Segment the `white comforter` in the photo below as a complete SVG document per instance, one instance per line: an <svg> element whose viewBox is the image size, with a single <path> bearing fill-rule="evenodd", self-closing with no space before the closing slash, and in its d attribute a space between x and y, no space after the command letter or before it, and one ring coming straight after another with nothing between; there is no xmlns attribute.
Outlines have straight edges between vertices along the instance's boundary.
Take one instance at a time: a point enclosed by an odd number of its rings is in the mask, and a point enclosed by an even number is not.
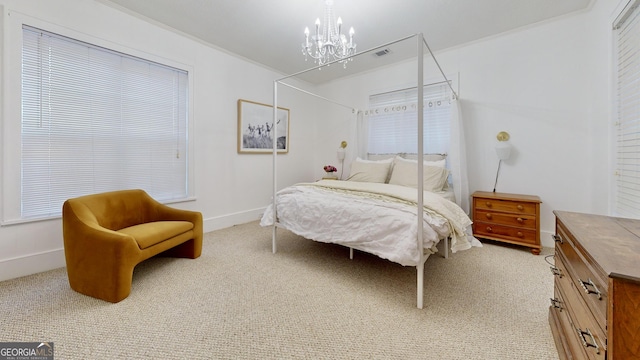
<svg viewBox="0 0 640 360"><path fill-rule="evenodd" d="M406 266L417 266L420 260L420 252L417 239L416 203L417 195L416 189L396 185L345 181L324 180L313 183L301 183L283 189L277 193L277 220L280 225L298 235L320 242L335 243L365 251ZM480 243L465 232L471 224L469 217L454 203L430 192L424 191L424 224L423 229L424 251L429 254L437 251L435 245L443 238L451 236L451 252L467 249ZM268 205L259 225L268 226L273 224L272 205Z"/></svg>

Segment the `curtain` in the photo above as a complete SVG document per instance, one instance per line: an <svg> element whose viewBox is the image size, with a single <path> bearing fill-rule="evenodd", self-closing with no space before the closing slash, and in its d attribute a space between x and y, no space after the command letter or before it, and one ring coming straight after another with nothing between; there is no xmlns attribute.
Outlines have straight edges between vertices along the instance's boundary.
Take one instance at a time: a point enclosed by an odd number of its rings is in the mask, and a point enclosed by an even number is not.
<svg viewBox="0 0 640 360"><path fill-rule="evenodd" d="M461 100L455 98L452 103L451 120L451 139L449 155L450 166L456 202L468 215L470 211L469 195L469 187L467 173L467 169L466 150L463 123L461 116Z"/></svg>

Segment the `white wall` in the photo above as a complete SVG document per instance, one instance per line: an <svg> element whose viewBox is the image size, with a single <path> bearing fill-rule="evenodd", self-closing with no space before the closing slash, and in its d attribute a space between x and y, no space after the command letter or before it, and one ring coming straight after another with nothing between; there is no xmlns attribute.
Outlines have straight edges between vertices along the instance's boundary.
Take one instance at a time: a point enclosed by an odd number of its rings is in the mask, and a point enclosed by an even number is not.
<svg viewBox="0 0 640 360"><path fill-rule="evenodd" d="M93 0L0 0L0 7L3 11L2 32L3 45L14 42L20 30L15 28L16 17L37 19L39 25L50 26L61 31L81 34L98 42L124 49L130 49L185 64L192 69L193 132L190 139L194 142L195 201L172 205L176 207L203 212L205 232L257 219L271 199L272 181L272 163L270 155L237 154L237 99L244 99L271 104L273 100L273 81L283 76L213 48L137 18ZM64 266L61 220L54 220L5 226L0 227L0 281ZM309 158L313 151L313 126L315 113L306 98L298 99L297 93L285 94L278 104L291 109L290 153L278 158L282 167L278 181L279 187L295 182L314 178L316 170ZM4 130L20 121L19 116L6 116L7 113L19 113L19 97L6 92L7 77L3 67L0 129ZM6 176L9 162L16 161L14 154L7 153L7 134L2 133L2 176ZM20 61L20 53L6 51L7 46L3 46L0 58L4 64ZM14 173L3 183L19 181L19 173ZM0 196L0 204L9 196L5 190ZM270 249L270 242L265 244L266 249Z"/></svg>
<svg viewBox="0 0 640 360"><path fill-rule="evenodd" d="M511 158L502 165L497 188L499 192L533 194L541 197L541 239L544 246L554 246L549 235L555 231L554 210L561 210L608 214L610 171L609 167L611 103L610 88L612 32L610 27L615 3L596 1L589 10L437 53L436 57L447 75L459 75L459 88L466 133L470 191L480 190L492 191L498 163L494 148L497 132L506 131L512 136L510 142L514 148ZM407 62L376 72L341 80L322 86L320 90L349 102L366 106L367 96L380 90L383 83L386 91L394 86L401 88L415 79L415 62ZM429 65L424 78L439 76L436 69ZM335 135L333 142L340 140ZM431 62L425 58L425 65Z"/></svg>

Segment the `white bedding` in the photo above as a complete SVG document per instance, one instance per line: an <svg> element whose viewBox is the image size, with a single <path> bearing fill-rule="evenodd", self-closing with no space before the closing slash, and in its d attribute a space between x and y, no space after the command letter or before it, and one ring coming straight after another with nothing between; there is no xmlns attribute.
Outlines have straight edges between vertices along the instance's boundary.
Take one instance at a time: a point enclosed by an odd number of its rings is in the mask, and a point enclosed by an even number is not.
<svg viewBox="0 0 640 360"><path fill-rule="evenodd" d="M277 212L279 225L299 235L316 241L339 244L364 251L406 266L417 266L421 258L417 238L416 203L417 193L416 189L396 185L347 181L322 180L314 183L300 183L281 190L277 193ZM472 222L458 205L436 194L424 191L424 224L423 229L424 251L428 253L437 252L436 245L443 238L451 236L451 252L467 249L479 242L465 232ZM263 213L260 226L269 226L273 224L272 204Z"/></svg>

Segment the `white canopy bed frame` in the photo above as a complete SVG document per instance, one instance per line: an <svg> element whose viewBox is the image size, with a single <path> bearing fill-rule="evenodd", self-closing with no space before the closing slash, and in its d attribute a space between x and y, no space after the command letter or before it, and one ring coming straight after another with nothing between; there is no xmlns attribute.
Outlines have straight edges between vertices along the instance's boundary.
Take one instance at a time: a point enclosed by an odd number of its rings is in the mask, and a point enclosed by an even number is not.
<svg viewBox="0 0 640 360"><path fill-rule="evenodd" d="M422 309L424 305L424 264L430 254L425 254L424 247L423 230L425 213L420 209L424 209L423 188L424 147L423 140L424 124L423 111L417 111L417 131L418 135L417 150L417 213L423 216L417 216L417 240L421 255L417 265L417 308ZM444 80L449 86L454 100L457 99L457 94L436 59L433 53L424 39L423 34L419 33L368 50L355 55L354 58L394 44L415 39L417 55L417 109L423 109L424 67L424 55L427 50ZM329 102L352 109L354 113L358 113L357 109L347 106L308 91L300 89L283 81L290 79L311 71L315 71L338 62L334 62L302 71L274 81L273 102L273 112L274 124L277 120L278 96L278 86L282 85ZM272 250L275 255L277 251L277 229L280 225L278 221L276 204L278 188L277 183L277 127L273 127L275 131L273 138L273 185L272 212L273 216L272 235ZM468 201L464 198L469 193L464 194L456 190L456 201ZM449 243L448 238L444 238L444 257L448 258ZM349 246L349 257L353 259L353 248ZM466 176L466 170L464 174L458 173L454 176ZM461 207L468 213L468 208ZM465 178L462 185L466 185ZM458 157L464 154L457 154Z"/></svg>

